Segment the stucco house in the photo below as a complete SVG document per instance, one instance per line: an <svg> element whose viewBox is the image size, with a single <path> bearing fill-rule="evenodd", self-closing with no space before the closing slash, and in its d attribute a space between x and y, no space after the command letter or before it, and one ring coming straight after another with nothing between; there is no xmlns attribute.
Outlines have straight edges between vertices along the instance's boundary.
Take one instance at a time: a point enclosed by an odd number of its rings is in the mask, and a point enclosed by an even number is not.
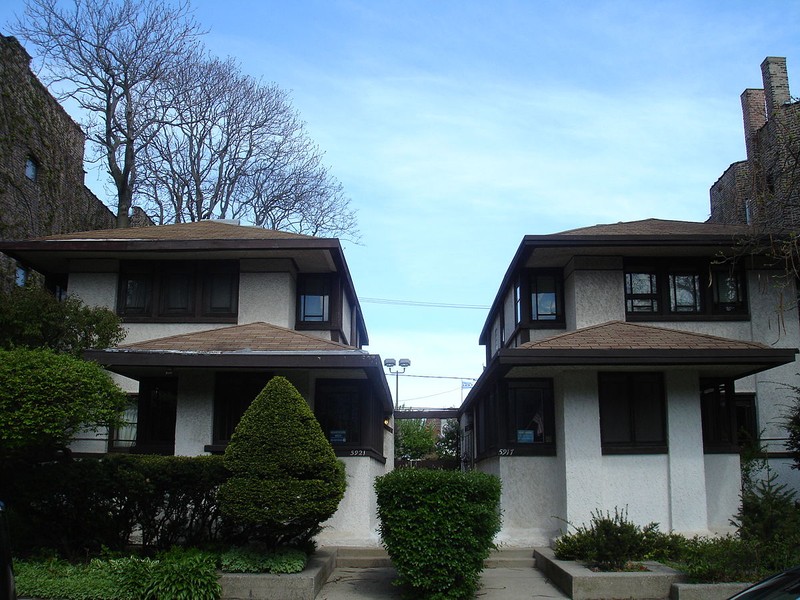
<svg viewBox="0 0 800 600"><path fill-rule="evenodd" d="M348 488L343 502L318 539L323 544L378 545L377 514L372 483L393 463L392 402L380 357L361 349L369 342L361 310L340 241L239 225L232 222L206 221L135 229L113 229L57 235L16 242L0 242L0 249L91 305L104 306L120 314L127 334L121 346L86 354L113 373L132 399L128 428L88 435L73 444L74 453L136 452L187 455L223 452L239 417L271 376L283 375L293 383L309 403L336 452L346 464Z"/></svg>
<svg viewBox="0 0 800 600"><path fill-rule="evenodd" d="M737 511L740 480L738 437L742 429L772 445L776 467L790 477L787 459L780 458L782 431L777 419L789 393L781 384L795 382L800 334L794 282L754 255L726 262L739 237L751 234L748 226L649 219L583 228L550 235L525 236L506 272L479 339L486 349L486 368L460 409L465 459L478 469L501 476L503 521L499 542L519 546L543 545L572 525L587 524L593 512L627 508L630 519L641 524L657 521L663 530L702 534L730 531L729 519Z"/></svg>

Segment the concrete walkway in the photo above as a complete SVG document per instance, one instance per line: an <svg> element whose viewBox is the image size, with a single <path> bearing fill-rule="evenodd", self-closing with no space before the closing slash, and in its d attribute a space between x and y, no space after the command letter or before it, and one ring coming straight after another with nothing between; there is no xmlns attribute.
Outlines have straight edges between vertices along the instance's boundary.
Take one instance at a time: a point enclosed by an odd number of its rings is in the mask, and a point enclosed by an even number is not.
<svg viewBox="0 0 800 600"><path fill-rule="evenodd" d="M545 578L543 574L533 567L532 552L526 554L525 559L507 555L501 552L488 559L481 578L481 586L475 595L476 600L513 600L539 598L565 599L569 598ZM373 560L371 566L360 566L369 564L356 558L349 560L347 556L339 557L336 567L317 596L317 600L399 600L402 596L401 588L391 584L397 575L394 568L379 560Z"/></svg>

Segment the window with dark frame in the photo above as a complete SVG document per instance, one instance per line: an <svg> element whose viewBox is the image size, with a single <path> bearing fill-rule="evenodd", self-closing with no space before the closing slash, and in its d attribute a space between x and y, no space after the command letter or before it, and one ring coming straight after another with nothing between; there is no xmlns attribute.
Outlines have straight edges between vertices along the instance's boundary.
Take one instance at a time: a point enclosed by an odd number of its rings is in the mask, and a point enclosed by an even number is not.
<svg viewBox="0 0 800 600"><path fill-rule="evenodd" d="M508 381L506 387L506 415L505 424L506 428L505 443L506 447L521 450L541 451L547 448L554 450L555 446L554 423L554 403L552 379L536 379L533 380Z"/></svg>
<svg viewBox="0 0 800 600"><path fill-rule="evenodd" d="M298 321L304 323L326 323L330 322L332 286L330 275L308 275L304 274L298 277Z"/></svg>
<svg viewBox="0 0 800 600"><path fill-rule="evenodd" d="M563 320L562 301L563 295L561 277L553 273L541 273L533 272L530 276L531 302L531 320L536 321L556 321Z"/></svg>
<svg viewBox="0 0 800 600"><path fill-rule="evenodd" d="M604 454L641 453L667 453L666 424L666 406L662 373L615 373L599 373L598 382L602 450Z"/></svg>
<svg viewBox="0 0 800 600"><path fill-rule="evenodd" d="M701 411L704 452L738 452L738 445L736 439L734 386L733 380L704 379L700 381L701 395Z"/></svg>
<svg viewBox="0 0 800 600"><path fill-rule="evenodd" d="M732 268L712 268L707 261L699 259L692 264L681 267L666 262L645 264L629 260L625 270L625 306L628 319L674 318L678 319L715 317L736 319L747 315L747 310L743 271Z"/></svg>
<svg viewBox="0 0 800 600"><path fill-rule="evenodd" d="M215 376L214 399L213 443L212 451L222 451L229 441L244 412L260 393L271 378L273 374L265 372L218 372Z"/></svg>
<svg viewBox="0 0 800 600"><path fill-rule="evenodd" d="M328 440L339 455L352 455L355 450L371 451L373 456L383 456L383 423L382 416L370 400L370 389L367 380L351 380L321 379L316 382L314 405L315 414Z"/></svg>
<svg viewBox="0 0 800 600"><path fill-rule="evenodd" d="M173 455L175 444L175 431L177 412L177 378L163 378L161 379L143 379L140 383L140 389L138 397L136 433L136 442L130 452L152 454Z"/></svg>
<svg viewBox="0 0 800 600"><path fill-rule="evenodd" d="M118 313L125 321L188 321L235 322L238 310L238 263L233 261L165 261L161 262L129 262L122 265L119 278Z"/></svg>

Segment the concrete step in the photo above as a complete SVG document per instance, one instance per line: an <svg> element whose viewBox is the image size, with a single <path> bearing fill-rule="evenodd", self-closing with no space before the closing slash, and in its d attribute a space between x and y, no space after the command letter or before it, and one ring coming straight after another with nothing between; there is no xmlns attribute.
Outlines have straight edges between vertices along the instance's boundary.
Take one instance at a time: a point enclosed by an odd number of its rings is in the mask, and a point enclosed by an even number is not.
<svg viewBox="0 0 800 600"><path fill-rule="evenodd" d="M341 547L337 549L336 568L376 568L393 566L388 554L384 548L359 548ZM535 564L532 548L505 549L494 550L484 562L485 568L533 568Z"/></svg>
<svg viewBox="0 0 800 600"><path fill-rule="evenodd" d="M379 568L392 566L389 556L385 549L381 548L357 548L341 547L337 549L336 568Z"/></svg>
<svg viewBox="0 0 800 600"><path fill-rule="evenodd" d="M484 562L485 568L531 568L535 567L534 548L522 548L502 549L492 551L490 555Z"/></svg>

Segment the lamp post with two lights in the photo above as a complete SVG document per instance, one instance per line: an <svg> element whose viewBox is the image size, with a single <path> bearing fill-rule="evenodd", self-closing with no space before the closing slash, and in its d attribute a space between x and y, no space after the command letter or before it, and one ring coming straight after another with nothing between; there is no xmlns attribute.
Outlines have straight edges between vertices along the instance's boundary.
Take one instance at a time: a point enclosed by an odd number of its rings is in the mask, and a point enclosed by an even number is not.
<svg viewBox="0 0 800 600"><path fill-rule="evenodd" d="M396 382L395 397L395 409L399 409L399 374L404 373L406 369L411 366L411 361L406 358L402 358L396 361L394 358L388 358L384 360L384 365L388 370L390 375L394 373Z"/></svg>

